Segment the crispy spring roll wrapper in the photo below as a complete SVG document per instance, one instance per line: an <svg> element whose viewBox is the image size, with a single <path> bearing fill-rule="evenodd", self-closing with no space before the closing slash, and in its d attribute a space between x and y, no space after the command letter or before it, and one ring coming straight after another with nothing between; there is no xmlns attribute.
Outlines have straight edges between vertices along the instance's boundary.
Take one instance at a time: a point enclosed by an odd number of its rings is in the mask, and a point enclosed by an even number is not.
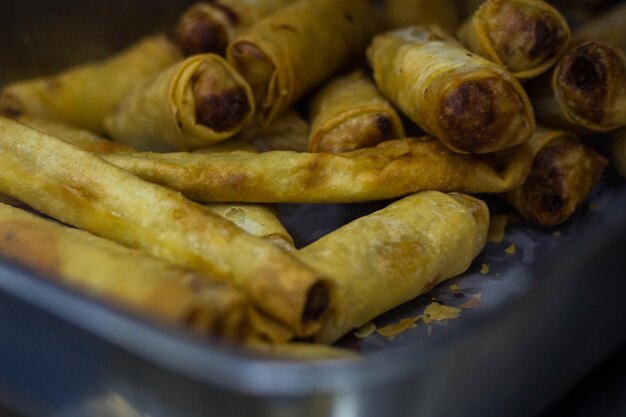
<svg viewBox="0 0 626 417"><path fill-rule="evenodd" d="M533 163L530 174L522 186L502 196L525 218L541 226L556 226L565 222L586 199L607 165L607 160L592 149L582 143L578 137L570 133L544 129L539 129L529 143L533 149L534 155Z"/></svg>
<svg viewBox="0 0 626 417"><path fill-rule="evenodd" d="M109 301L171 324L180 325L201 333L234 339L242 336L246 309L245 296L233 287L211 280L211 276L201 276L196 272L167 262L140 251L129 248L86 232L43 219L19 209L0 204L0 257L11 260L50 279Z"/></svg>
<svg viewBox="0 0 626 417"><path fill-rule="evenodd" d="M195 201L218 202L345 203L382 200L431 189L472 193L493 193L506 191L520 186L531 168L532 154L526 145L487 155L464 155L449 150L438 141L428 138L406 139L383 142L375 147L339 154L274 151L258 154L242 152L203 154L175 153L167 154L147 153L102 155L106 160L149 181L158 183L178 191Z"/></svg>
<svg viewBox="0 0 626 417"><path fill-rule="evenodd" d="M267 206L255 204L207 204L206 207L213 212L235 223L238 227L254 236L265 238L270 241L291 252L295 250L293 238L289 234L280 221L277 212L273 209Z"/></svg>
<svg viewBox="0 0 626 417"><path fill-rule="evenodd" d="M252 26L257 22L293 0L219 0L208 2L200 2L188 8L180 17L176 29L176 35L178 43L187 55L206 53L224 54L228 45L236 36Z"/></svg>
<svg viewBox="0 0 626 417"><path fill-rule="evenodd" d="M298 0L264 19L236 38L229 46L227 52L228 61L246 78L253 90L259 114L264 125L269 125L277 116L288 108L306 92L322 82L343 66L349 63L363 52L371 37L379 29L379 24L368 0Z"/></svg>
<svg viewBox="0 0 626 417"><path fill-rule="evenodd" d="M100 134L104 132L103 122L106 116L113 111L118 102L131 90L147 78L156 74L180 60L182 56L178 48L163 36L157 36L144 39L125 50L103 61L71 68L57 75L10 84L4 88L0 97L0 110L18 113L27 113L48 118L95 132Z"/></svg>
<svg viewBox="0 0 626 417"><path fill-rule="evenodd" d="M612 131L626 124L626 55L622 49L600 42L586 42L569 50L561 59L554 69L529 83L528 88L538 122L546 126L583 133Z"/></svg>
<svg viewBox="0 0 626 417"><path fill-rule="evenodd" d="M204 54L190 57L162 72L146 83L136 88L117 106L116 111L107 118L105 123L108 133L117 141L139 150L169 151L174 150L186 150L204 147L224 140L235 135L254 114L254 101L249 84L222 58L213 54Z"/></svg>
<svg viewBox="0 0 626 417"><path fill-rule="evenodd" d="M387 26L391 28L396 28L414 25L438 25L449 32L453 32L458 26L460 22L460 11L456 0L384 0L384 7Z"/></svg>
<svg viewBox="0 0 626 417"><path fill-rule="evenodd" d="M502 67L479 56L469 53L451 38L435 28L427 29L419 25L377 35L368 49L368 58L374 72L374 78L382 93L422 129L438 138L452 150L463 153L488 153L514 146L530 139L535 128L533 110L526 94L517 80Z"/></svg>
<svg viewBox="0 0 626 417"><path fill-rule="evenodd" d="M299 258L331 277L336 285L336 301L330 316L321 332L314 337L318 342L333 342L347 332L366 323L377 316L431 289L440 282L458 275L465 271L485 245L489 222L489 214L486 204L479 200L463 194L445 194L433 191L427 191L410 196L394 203L382 210L356 220L298 251Z"/></svg>
<svg viewBox="0 0 626 417"><path fill-rule="evenodd" d="M626 128L623 128L612 134L611 143L611 161L622 177L626 179Z"/></svg>
<svg viewBox="0 0 626 417"><path fill-rule="evenodd" d="M602 14L591 19L573 33L573 43L577 44L589 41L600 41L626 49L626 25L623 23L626 22L626 3L620 2Z"/></svg>
<svg viewBox="0 0 626 417"><path fill-rule="evenodd" d="M373 82L359 70L350 74L333 80L316 94L311 104L310 117L312 125L308 148L308 152L321 152L340 153L373 146L386 140L406 138L402 122L399 116L395 110L381 95Z"/></svg>
<svg viewBox="0 0 626 417"><path fill-rule="evenodd" d="M570 40L571 34L568 23L556 9L542 0L487 0L466 20L457 33L458 38L473 52L507 68L517 79L525 79L535 77L551 68L565 52Z"/></svg>
<svg viewBox="0 0 626 417"><path fill-rule="evenodd" d="M63 222L121 243L129 247L141 249L153 255L233 284L246 292L254 306L269 316L284 324L297 336L308 336L319 330L326 311L331 303L331 285L317 273L274 244L246 233L229 221L218 216L206 208L185 199L177 192L143 181L131 174L107 163L97 156L8 119L0 119L0 161L3 167L0 171L0 192L20 200L37 210Z"/></svg>

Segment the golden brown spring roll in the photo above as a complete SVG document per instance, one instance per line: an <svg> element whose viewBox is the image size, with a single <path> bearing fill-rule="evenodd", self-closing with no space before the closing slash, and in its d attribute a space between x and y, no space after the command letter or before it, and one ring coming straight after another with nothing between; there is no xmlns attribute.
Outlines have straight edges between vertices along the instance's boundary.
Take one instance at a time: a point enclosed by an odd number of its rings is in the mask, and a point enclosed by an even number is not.
<svg viewBox="0 0 626 417"><path fill-rule="evenodd" d="M368 0L298 0L267 17L239 36L229 46L227 52L228 60L244 77L251 85L255 98L258 112L264 125L269 125L277 116L288 108L306 92L323 81L362 52L379 25Z"/></svg>
<svg viewBox="0 0 626 417"><path fill-rule="evenodd" d="M622 177L626 179L626 128L623 128L612 134L611 143L611 161L615 167Z"/></svg>
<svg viewBox="0 0 626 417"><path fill-rule="evenodd" d="M530 169L532 154L526 145L487 155L462 155L449 150L438 141L429 138L386 141L373 148L368 148L341 154L315 153L301 153L286 151L274 151L258 154L243 152L204 154L175 153L169 154L144 153L103 155L106 160L145 179L179 191L193 200L211 202L227 201L236 202L347 203L388 199L424 190L456 191L471 193L507 191L521 185Z"/></svg>
<svg viewBox="0 0 626 417"><path fill-rule="evenodd" d="M206 207L213 212L235 223L238 227L254 236L260 237L268 240L291 252L295 250L293 238L289 234L280 221L276 210L264 205L250 204L207 204Z"/></svg>
<svg viewBox="0 0 626 417"><path fill-rule="evenodd" d="M336 286L336 301L330 317L315 340L322 342L332 342L347 332L366 323L377 316L431 289L440 282L464 272L482 249L486 241L489 219L488 207L481 201L466 195L427 191L407 197L377 212L354 221L298 251L299 258L331 277Z"/></svg>
<svg viewBox="0 0 626 417"><path fill-rule="evenodd" d="M413 25L438 25L449 32L453 32L458 26L460 22L460 11L458 6L456 0L384 0L384 7L387 26L390 28L398 28Z"/></svg>
<svg viewBox="0 0 626 417"><path fill-rule="evenodd" d="M538 122L546 126L585 133L610 131L626 124L626 55L619 48L600 42L587 42L571 49L565 54L554 69L531 82L528 88Z"/></svg>
<svg viewBox="0 0 626 417"><path fill-rule="evenodd" d="M626 3L620 2L602 14L591 19L573 33L573 43L577 44L589 41L599 41L603 42L626 49L626 16Z"/></svg>
<svg viewBox="0 0 626 417"><path fill-rule="evenodd" d="M294 0L218 0L209 2L200 2L187 9L180 17L176 29L177 41L185 53L189 55L204 53L214 53L223 55L229 42L244 31L266 16Z"/></svg>
<svg viewBox="0 0 626 417"><path fill-rule="evenodd" d="M310 111L310 118L312 126L308 147L308 152L324 152L339 153L374 146L385 140L405 138L404 128L399 116L395 110L381 95L372 81L359 70L348 75L333 80L317 93L313 99Z"/></svg>
<svg viewBox="0 0 626 417"><path fill-rule="evenodd" d="M529 143L533 149L534 157L530 174L522 186L505 194L504 198L525 218L541 226L556 226L565 222L586 199L607 165L607 160L592 149L586 146L574 134L540 128Z"/></svg>
<svg viewBox="0 0 626 417"><path fill-rule="evenodd" d="M103 123L106 116L113 111L118 102L131 90L147 78L161 71L181 59L181 54L177 47L162 35L145 39L106 60L69 69L55 76L47 77L10 84L4 88L0 97L0 110L18 113L27 113L48 118L99 133L104 133Z"/></svg>
<svg viewBox="0 0 626 417"><path fill-rule="evenodd" d="M535 130L535 122L530 101L518 81L500 66L465 50L447 35L436 30L415 26L382 34L375 37L368 50L368 57L377 84L385 96L389 99L422 129L438 138L452 150L464 153L487 153L507 148L527 141Z"/></svg>
<svg viewBox="0 0 626 417"><path fill-rule="evenodd" d="M551 68L565 52L571 37L569 26L563 16L553 7L542 0L487 0L466 20L457 33L458 37L471 51L507 68L517 79L525 79L535 77Z"/></svg>
<svg viewBox="0 0 626 417"><path fill-rule="evenodd" d="M201 205L186 200L177 192L143 181L131 174L105 162L100 157L13 121L0 118L0 188L1 192L26 203L37 210L61 221L134 248L138 248L176 264L188 267L231 283L245 291L256 308L285 325L298 336L309 336L317 331L331 302L329 284L317 273L274 244L246 233L229 221L220 217Z"/></svg>
<svg viewBox="0 0 626 417"><path fill-rule="evenodd" d="M236 134L254 114L254 101L249 85L223 58L213 54L204 54L190 57L164 71L143 85L137 87L117 106L116 111L106 119L105 124L108 133L117 141L139 150L149 150L160 151L193 149L207 146L224 140Z"/></svg>
<svg viewBox="0 0 626 417"><path fill-rule="evenodd" d="M245 316L245 298L242 293L227 285L211 281L211 276L200 276L197 272L174 265L137 250L131 249L108 240L36 216L19 209L0 204L0 257L13 261L48 278L77 289L168 323L181 325L201 333L226 337L232 339L242 336Z"/></svg>

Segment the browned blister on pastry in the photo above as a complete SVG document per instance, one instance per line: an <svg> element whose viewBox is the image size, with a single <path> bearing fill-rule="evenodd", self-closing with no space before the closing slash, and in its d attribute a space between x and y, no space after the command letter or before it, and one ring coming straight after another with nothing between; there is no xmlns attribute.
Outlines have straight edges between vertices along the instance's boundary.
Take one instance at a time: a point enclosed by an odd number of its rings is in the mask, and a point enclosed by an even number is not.
<svg viewBox="0 0 626 417"><path fill-rule="evenodd" d="M311 105L310 114L312 125L308 148L309 152L329 152L334 153L345 152L376 145L384 140L399 139L405 137L404 129L400 118L396 111L381 95L372 81L360 70L331 81L316 94Z"/></svg>
<svg viewBox="0 0 626 417"><path fill-rule="evenodd" d="M556 226L566 221L586 199L607 165L608 161L595 151L582 143L578 137L569 133L540 128L529 143L533 149L534 157L530 174L522 186L503 195L505 199L513 205L525 218L543 226Z"/></svg>
<svg viewBox="0 0 626 417"><path fill-rule="evenodd" d="M377 85L383 94L421 128L439 139L452 150L464 153L487 153L507 148L527 141L534 131L535 123L532 107L525 92L517 80L502 67L470 52L462 47L448 35L434 28L414 26L381 34L375 37L368 50L368 57Z"/></svg>
<svg viewBox="0 0 626 417"><path fill-rule="evenodd" d="M176 35L178 43L186 54L190 55L210 52L223 55L229 42L236 36L252 26L261 19L282 7L292 2L294 0L219 0L207 2L200 2L188 8L179 18L176 28Z"/></svg>
<svg viewBox="0 0 626 417"><path fill-rule="evenodd" d="M553 7L541 0L487 0L466 21L458 31L458 37L471 51L505 67L517 78L524 79L535 77L551 68L565 52L571 37L569 26L561 14Z"/></svg>
<svg viewBox="0 0 626 417"><path fill-rule="evenodd" d="M144 39L116 55L102 61L71 68L57 75L10 84L4 88L0 97L0 110L18 113L26 113L48 118L74 126L90 130L96 133L104 133L104 118L112 112L119 101L131 90L146 79L170 66L182 58L179 49L162 35Z"/></svg>
<svg viewBox="0 0 626 417"><path fill-rule="evenodd" d="M626 54L619 48L600 42L586 42L569 50L561 59L554 69L531 82L528 89L538 121L542 124L551 127L576 131L582 133L611 131L626 124Z"/></svg>

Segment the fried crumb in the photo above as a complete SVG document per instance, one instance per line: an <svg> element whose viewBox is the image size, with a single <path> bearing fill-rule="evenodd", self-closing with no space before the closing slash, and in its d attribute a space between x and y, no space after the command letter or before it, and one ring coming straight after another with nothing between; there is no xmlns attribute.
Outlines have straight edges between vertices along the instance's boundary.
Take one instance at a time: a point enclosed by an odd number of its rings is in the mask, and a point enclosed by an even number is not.
<svg viewBox="0 0 626 417"><path fill-rule="evenodd" d="M415 328L417 326L416 322L423 317L420 314L419 316L411 317L403 319L395 323L376 329L377 333L385 337L392 338L401 333L411 328Z"/></svg>
<svg viewBox="0 0 626 417"><path fill-rule="evenodd" d="M482 295L483 294L479 293L478 294L472 295L469 300L459 306L460 308L467 309L472 309L477 308L481 303L481 299Z"/></svg>
<svg viewBox="0 0 626 417"><path fill-rule="evenodd" d="M490 218L490 222L487 239L488 242L498 243L502 242L505 235L505 230L510 217L507 213L502 215L495 215Z"/></svg>
<svg viewBox="0 0 626 417"><path fill-rule="evenodd" d="M514 244L510 244L505 250L506 253L510 255L512 255L516 253L516 245Z"/></svg>
<svg viewBox="0 0 626 417"><path fill-rule="evenodd" d="M354 336L361 339L365 338L371 335L375 332L377 328L376 324L372 322L369 322L354 331Z"/></svg>
<svg viewBox="0 0 626 417"><path fill-rule="evenodd" d="M454 291L458 291L462 289L461 288L458 284L452 284L449 286L450 290Z"/></svg>
<svg viewBox="0 0 626 417"><path fill-rule="evenodd" d="M489 273L490 271L490 267L487 263L483 263L481 266L481 268L480 273L484 275Z"/></svg>
<svg viewBox="0 0 626 417"><path fill-rule="evenodd" d="M591 211L596 212L600 210L600 206L601 205L593 203L595 204L591 204L590 209Z"/></svg>
<svg viewBox="0 0 626 417"><path fill-rule="evenodd" d="M554 237L560 237L562 233L561 232L560 230L557 230L553 232L552 235Z"/></svg>
<svg viewBox="0 0 626 417"><path fill-rule="evenodd" d="M424 311L424 322L428 324L434 321L442 321L450 319L454 319L459 317L461 312L460 308L438 304L433 302L426 307Z"/></svg>
<svg viewBox="0 0 626 417"><path fill-rule="evenodd" d="M432 332L432 325L428 325L427 330L427 335L430 336L431 336Z"/></svg>

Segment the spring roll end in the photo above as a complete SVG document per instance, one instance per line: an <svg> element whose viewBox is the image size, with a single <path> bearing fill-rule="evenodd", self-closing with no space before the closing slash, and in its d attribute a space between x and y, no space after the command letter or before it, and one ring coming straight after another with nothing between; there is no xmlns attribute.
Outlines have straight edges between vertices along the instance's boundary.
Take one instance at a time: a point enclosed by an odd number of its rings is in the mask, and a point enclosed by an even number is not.
<svg viewBox="0 0 626 417"><path fill-rule="evenodd" d="M327 311L330 305L330 292L327 284L323 281L318 281L307 291L307 300L302 315L302 321L305 323L318 321Z"/></svg>
<svg viewBox="0 0 626 417"><path fill-rule="evenodd" d="M400 135L389 116L383 113L365 113L342 122L328 131L322 134L314 136L310 142L309 152L323 152L336 153L352 151L365 147L372 147L385 140L399 139Z"/></svg>
<svg viewBox="0 0 626 417"><path fill-rule="evenodd" d="M224 27L218 22L212 19L210 15L200 12L187 14L181 17L176 29L176 35L177 41L186 55L189 55L209 52L222 55L225 51L228 44L228 36Z"/></svg>
<svg viewBox="0 0 626 417"><path fill-rule="evenodd" d="M243 77L249 84L252 90L255 100L257 106L261 104L265 98L269 87L270 81L275 70L275 68L271 61L260 49L250 42L241 41L231 44L228 50L228 61Z"/></svg>

